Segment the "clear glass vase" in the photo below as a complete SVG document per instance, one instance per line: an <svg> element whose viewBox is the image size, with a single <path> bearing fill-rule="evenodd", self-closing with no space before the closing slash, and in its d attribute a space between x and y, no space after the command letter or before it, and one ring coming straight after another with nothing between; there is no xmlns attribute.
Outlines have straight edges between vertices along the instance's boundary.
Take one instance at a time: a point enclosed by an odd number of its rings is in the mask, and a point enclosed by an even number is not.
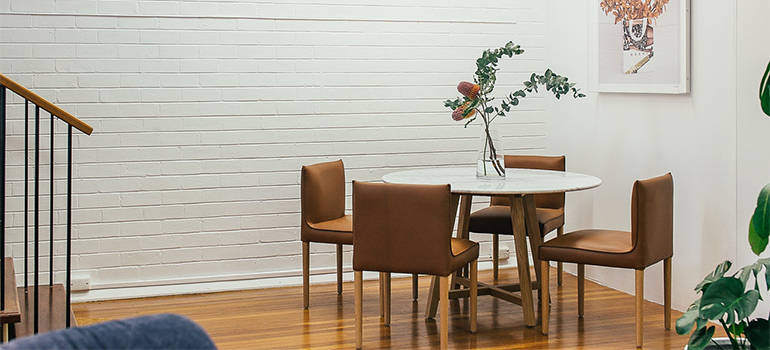
<svg viewBox="0 0 770 350"><path fill-rule="evenodd" d="M477 178L490 179L505 179L505 174L503 156L499 148L502 139L499 125L492 123L485 123L481 122L481 138L479 144L479 150L476 174Z"/></svg>

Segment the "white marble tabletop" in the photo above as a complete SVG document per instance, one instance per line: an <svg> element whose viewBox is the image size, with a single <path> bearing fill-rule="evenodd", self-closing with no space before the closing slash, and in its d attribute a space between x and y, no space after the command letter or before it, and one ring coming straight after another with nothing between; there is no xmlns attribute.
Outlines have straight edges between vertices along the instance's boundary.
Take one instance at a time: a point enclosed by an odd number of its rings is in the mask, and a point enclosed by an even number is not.
<svg viewBox="0 0 770 350"><path fill-rule="evenodd" d="M400 171L383 175L382 180L387 183L414 184L451 184L451 192L462 194L497 195L552 193L574 191L593 188L598 186L603 182L599 178L589 175L571 172L528 169L506 168L506 176L504 180L489 180L476 178L476 167L453 167L451 168L431 168Z"/></svg>

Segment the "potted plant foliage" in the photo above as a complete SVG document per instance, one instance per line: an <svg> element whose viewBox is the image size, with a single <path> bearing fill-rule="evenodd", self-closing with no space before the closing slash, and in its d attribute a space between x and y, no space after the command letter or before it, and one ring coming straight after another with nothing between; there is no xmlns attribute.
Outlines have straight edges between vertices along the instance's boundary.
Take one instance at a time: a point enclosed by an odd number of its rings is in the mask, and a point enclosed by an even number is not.
<svg viewBox="0 0 770 350"><path fill-rule="evenodd" d="M698 350L708 348L721 349L728 347L735 349L770 349L770 323L767 318L749 319L762 298L762 293L770 290L770 258L759 258L756 262L728 274L732 264L730 261L724 261L695 288L701 295L676 322L676 331L680 334L692 333L688 343L688 350ZM767 248L770 229L770 183L760 191L755 211L750 222L748 239L753 252L758 256ZM760 85L760 100L763 111L770 117L770 62ZM708 322L719 322L727 335L727 339L723 344L712 339L716 327Z"/></svg>

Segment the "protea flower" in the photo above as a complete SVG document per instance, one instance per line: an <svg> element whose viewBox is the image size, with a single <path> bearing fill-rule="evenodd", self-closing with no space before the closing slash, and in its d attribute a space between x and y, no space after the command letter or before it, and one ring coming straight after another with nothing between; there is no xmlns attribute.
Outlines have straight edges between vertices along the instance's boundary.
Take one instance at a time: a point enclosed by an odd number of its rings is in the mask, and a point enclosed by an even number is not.
<svg viewBox="0 0 770 350"><path fill-rule="evenodd" d="M467 103L466 103L458 107L453 111L452 116L453 120L458 121L469 118L474 115L476 111L475 108L471 109L470 110L466 112L466 110L469 104Z"/></svg>
<svg viewBox="0 0 770 350"><path fill-rule="evenodd" d="M477 96L480 90L480 86L478 84L474 84L470 82L464 81L463 81L458 84L457 89L460 93L467 97L471 99L475 99Z"/></svg>

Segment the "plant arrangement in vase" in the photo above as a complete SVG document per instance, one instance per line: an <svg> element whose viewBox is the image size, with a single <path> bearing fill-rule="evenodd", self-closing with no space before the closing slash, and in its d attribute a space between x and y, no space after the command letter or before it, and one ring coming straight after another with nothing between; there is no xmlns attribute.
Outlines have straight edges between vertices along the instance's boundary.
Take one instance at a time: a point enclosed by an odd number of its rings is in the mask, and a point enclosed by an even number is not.
<svg viewBox="0 0 770 350"><path fill-rule="evenodd" d="M567 82L568 78L557 74L548 69L542 74L532 73L529 80L523 82L524 87L505 96L498 107L491 105L495 98L491 96L495 86L499 60L505 56L511 58L525 51L511 41L499 48L485 50L476 61L476 69L473 83L465 81L459 82L457 89L464 96L451 100L446 100L443 105L453 110L452 117L455 121L465 121L465 128L480 116L483 123L483 141L477 167L477 177L505 177L505 169L502 163L502 155L498 153L497 145L490 131L490 125L497 117L504 116L519 104L520 100L533 92L538 92L538 85L545 86L546 90L552 92L557 99L571 92L574 98L581 98L586 96L573 86L577 84Z"/></svg>
<svg viewBox="0 0 770 350"><path fill-rule="evenodd" d="M736 271L732 274L727 274L732 264L729 260L723 262L696 287L694 291L702 293L700 298L693 302L685 313L676 323L676 331L680 334L686 334L692 330L688 345L688 350L701 350L713 343L718 350L723 347L712 339L716 327L708 324L710 320L719 322L727 335L731 349L770 349L770 317L749 319L762 297L760 293L770 291L770 258L759 258L757 261ZM760 191L755 210L750 220L748 240L753 252L758 256L767 248L770 232L770 183ZM767 67L760 86L760 103L764 113L770 116L770 62ZM764 285L760 286L761 276L764 276Z"/></svg>

